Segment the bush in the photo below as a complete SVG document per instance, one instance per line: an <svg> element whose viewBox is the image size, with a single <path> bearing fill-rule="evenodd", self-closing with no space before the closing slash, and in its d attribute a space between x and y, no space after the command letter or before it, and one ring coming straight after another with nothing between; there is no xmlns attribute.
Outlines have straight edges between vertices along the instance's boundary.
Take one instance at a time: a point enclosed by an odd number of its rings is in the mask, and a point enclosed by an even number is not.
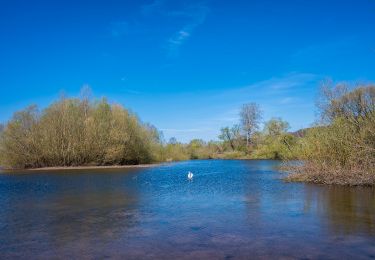
<svg viewBox="0 0 375 260"><path fill-rule="evenodd" d="M214 154L214 158L221 159L246 159L248 158L246 153L241 151L227 151L225 152L216 154L215 156Z"/></svg>
<svg viewBox="0 0 375 260"><path fill-rule="evenodd" d="M305 181L328 184L359 185L375 185L375 86L360 87L350 92L344 89L341 85L339 88L340 92L334 89L329 91L330 95L322 112L322 117L327 123L309 130L301 145L299 158L304 162L302 165L291 167L291 169L294 173L287 178L290 180Z"/></svg>
<svg viewBox="0 0 375 260"><path fill-rule="evenodd" d="M31 106L22 111L15 113L12 119L5 127L2 132L0 141L1 163L4 167L17 168L29 168L55 166L70 166L90 164L95 165L130 164L149 163L158 159L158 154L161 145L157 131L148 125L144 124L134 115L120 105L111 105L104 99L92 103L88 99L61 98L39 113L37 106Z"/></svg>
<svg viewBox="0 0 375 260"><path fill-rule="evenodd" d="M267 135L261 137L261 141L257 144L256 148L251 155L251 159L267 159L284 160L288 160L296 158L296 149L295 147L297 143L297 138L290 134L285 133L280 135L274 136Z"/></svg>
<svg viewBox="0 0 375 260"><path fill-rule="evenodd" d="M289 124L285 121L280 118L273 118L266 123L262 132L252 136L255 144L255 148L252 154L251 153L251 158L256 159L275 159L279 160L284 159L293 159L296 157L295 153L296 149L295 148L297 144L297 138L291 134L287 133L287 131L289 128Z"/></svg>

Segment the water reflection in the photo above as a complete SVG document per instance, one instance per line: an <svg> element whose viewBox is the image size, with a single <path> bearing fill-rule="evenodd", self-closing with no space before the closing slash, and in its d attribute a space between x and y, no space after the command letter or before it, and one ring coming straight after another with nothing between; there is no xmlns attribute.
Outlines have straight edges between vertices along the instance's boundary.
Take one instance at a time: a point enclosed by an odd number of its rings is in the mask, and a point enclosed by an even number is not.
<svg viewBox="0 0 375 260"><path fill-rule="evenodd" d="M342 257L363 258L375 256L375 203L374 190L370 188L331 187L296 183L284 183L276 169L278 161L236 161L213 160L175 163L147 169L115 169L38 173L0 174L0 258L75 258L84 256L88 258L163 259L232 258L337 258ZM186 175L188 171L194 172L194 181L187 180Z"/></svg>
<svg viewBox="0 0 375 260"><path fill-rule="evenodd" d="M63 175L52 173L39 173L33 176L21 175L4 175L0 176L1 203L0 214L1 231L0 240L0 252L8 253L2 256L13 257L27 257L33 250L44 254L44 257L52 257L54 253L62 250L61 254L68 256L66 249L77 254L82 249L90 248L96 240L100 240L96 249L94 247L91 252L99 250L101 244L109 243L114 240L127 236L139 222L139 195L136 189L132 188L130 183L135 172L127 174L125 180L115 172L108 172L104 173L94 172L87 174L81 171L78 176L76 174ZM22 246L32 250L24 252L17 249Z"/></svg>
<svg viewBox="0 0 375 260"><path fill-rule="evenodd" d="M375 235L375 189L370 187L347 187L331 186L327 187L310 185L306 185L305 203L307 210L315 210L329 231L335 234L352 234L365 233L369 235Z"/></svg>

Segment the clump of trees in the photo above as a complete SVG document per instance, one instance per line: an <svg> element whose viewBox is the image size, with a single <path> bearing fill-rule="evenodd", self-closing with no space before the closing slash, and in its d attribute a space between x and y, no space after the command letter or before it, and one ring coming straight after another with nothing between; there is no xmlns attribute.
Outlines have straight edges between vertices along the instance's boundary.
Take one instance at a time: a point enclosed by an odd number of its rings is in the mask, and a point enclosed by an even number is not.
<svg viewBox="0 0 375 260"><path fill-rule="evenodd" d="M110 103L104 98L93 102L88 97L76 98L68 98L62 97L40 112L36 106L30 106L23 110L15 113L13 117L2 129L0 137L0 164L5 167L16 168L29 168L59 166L92 165L134 164L147 163L161 160L161 136L155 127L141 122L136 115L119 105Z"/></svg>
<svg viewBox="0 0 375 260"><path fill-rule="evenodd" d="M15 113L12 119L5 125L0 124L0 166L12 168L30 168L56 166L97 165L119 165L195 159L221 158L228 159L242 158L247 159L279 159L284 160L297 159L303 163L289 165L290 174L286 179L294 181L304 181L329 184L362 185L375 185L375 85L359 86L352 90L345 85L324 84L317 105L320 116L316 126L294 133L289 133L289 123L279 118L273 118L265 122L261 130L262 111L255 102L241 106L239 123L229 127L224 127L220 129L219 141L206 142L199 139L195 139L186 144L178 142L175 138L171 138L166 144L163 140L163 135L154 126L141 122L136 115L118 104L111 104L104 98L93 101L85 94L80 98L61 98L41 111L35 106L30 106L23 110Z"/></svg>
<svg viewBox="0 0 375 260"><path fill-rule="evenodd" d="M295 147L298 142L298 138L290 133L287 132L289 128L289 123L279 118L273 118L268 121L264 122L264 126L262 130L259 130L262 117L262 113L260 107L255 103L251 103L242 105L240 112L240 124L237 124L231 127L226 127L222 128L219 138L222 142L222 148L216 156L220 158L237 158L268 159L291 159L295 158Z"/></svg>
<svg viewBox="0 0 375 260"><path fill-rule="evenodd" d="M190 141L190 142L186 144L178 142L175 138L171 138L168 143L163 145L162 154L163 161L180 161L184 160L205 159L210 159L215 158L215 155L219 152L221 148L221 143L213 141L206 142L200 139L194 139Z"/></svg>
<svg viewBox="0 0 375 260"><path fill-rule="evenodd" d="M177 161L188 160L191 158L190 157L187 151L186 146L185 144L178 142L176 138L172 137L173 138L170 138L169 142L165 144L162 154L165 161Z"/></svg>
<svg viewBox="0 0 375 260"><path fill-rule="evenodd" d="M199 139L195 139L186 144L178 142L175 138L171 138L168 142L164 142L163 134L150 124L141 122L136 115L120 105L110 103L104 98L97 100L91 100L88 94L83 94L81 98L68 98L62 97L41 111L34 105L28 107L21 111L16 112L11 120L5 125L0 124L0 165L7 168L31 168L65 166L96 165L122 165L184 160L213 158L220 150L222 146L217 142L212 141L208 142Z"/></svg>
<svg viewBox="0 0 375 260"><path fill-rule="evenodd" d="M291 170L295 173L288 177L289 180L304 181L327 184L360 185L375 185L375 86L371 85L363 86L359 86L353 90L349 90L348 86L341 84L334 86L330 84L323 85L318 105L320 115L320 120L316 127L312 128L307 131L306 137L301 140L301 144L298 150L298 158L303 160L303 164L291 167Z"/></svg>
<svg viewBox="0 0 375 260"><path fill-rule="evenodd" d="M252 158L266 159L270 159L287 160L297 158L296 149L298 146L299 138L292 134L288 132L289 128L290 128L289 123L285 121L280 118L273 118L266 122L265 122L263 131L255 134L253 138L256 145L253 153Z"/></svg>

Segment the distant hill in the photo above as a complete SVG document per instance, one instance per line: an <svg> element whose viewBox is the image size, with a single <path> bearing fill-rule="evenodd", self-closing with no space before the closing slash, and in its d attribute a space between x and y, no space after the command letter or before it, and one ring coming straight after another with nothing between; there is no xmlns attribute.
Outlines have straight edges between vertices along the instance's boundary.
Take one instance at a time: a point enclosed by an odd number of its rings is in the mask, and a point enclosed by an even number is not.
<svg viewBox="0 0 375 260"><path fill-rule="evenodd" d="M311 130L311 129L318 128L323 128L326 126L314 126L316 127L312 127L304 128L300 129L294 132L288 132L291 134L296 137L302 138L306 136L307 132Z"/></svg>
<svg viewBox="0 0 375 260"><path fill-rule="evenodd" d="M313 128L311 127L307 128L303 128L298 130L294 132L291 132L289 133L296 137L302 138L306 136L307 132L311 129Z"/></svg>

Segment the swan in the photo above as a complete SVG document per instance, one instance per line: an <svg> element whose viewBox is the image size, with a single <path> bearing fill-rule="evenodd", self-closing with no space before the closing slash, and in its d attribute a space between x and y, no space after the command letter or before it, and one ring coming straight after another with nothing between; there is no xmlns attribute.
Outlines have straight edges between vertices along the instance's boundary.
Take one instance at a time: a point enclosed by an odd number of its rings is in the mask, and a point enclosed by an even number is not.
<svg viewBox="0 0 375 260"><path fill-rule="evenodd" d="M193 173L189 171L187 176L190 181L193 177Z"/></svg>

